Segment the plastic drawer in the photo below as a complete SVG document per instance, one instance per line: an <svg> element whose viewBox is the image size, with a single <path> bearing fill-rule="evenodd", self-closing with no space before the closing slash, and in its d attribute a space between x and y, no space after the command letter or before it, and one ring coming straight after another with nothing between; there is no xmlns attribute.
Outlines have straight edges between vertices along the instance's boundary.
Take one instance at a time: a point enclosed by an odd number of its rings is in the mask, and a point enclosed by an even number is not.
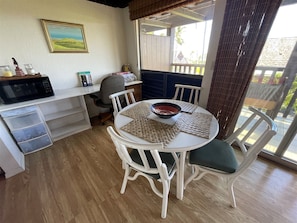
<svg viewBox="0 0 297 223"><path fill-rule="evenodd" d="M28 114L26 114L19 116L12 117L8 118L4 118L4 119L6 123L10 129L12 131L16 129L24 128L30 126L35 125L42 122L38 113L37 112L33 112Z"/></svg>
<svg viewBox="0 0 297 223"><path fill-rule="evenodd" d="M37 108L36 106L27 106L27 107L15 109L7 111L5 111L1 112L1 115L3 118L10 117L23 115L29 113L36 112Z"/></svg>
<svg viewBox="0 0 297 223"><path fill-rule="evenodd" d="M17 130L11 131L12 134L17 142L20 142L32 139L43 135L47 134L47 131L45 125L42 123L39 124L31 127L30 127Z"/></svg>
<svg viewBox="0 0 297 223"><path fill-rule="evenodd" d="M39 150L49 146L52 145L52 142L49 136L47 135L46 135L30 140L19 143L19 146L20 148L23 152L25 154L33 152L36 150Z"/></svg>

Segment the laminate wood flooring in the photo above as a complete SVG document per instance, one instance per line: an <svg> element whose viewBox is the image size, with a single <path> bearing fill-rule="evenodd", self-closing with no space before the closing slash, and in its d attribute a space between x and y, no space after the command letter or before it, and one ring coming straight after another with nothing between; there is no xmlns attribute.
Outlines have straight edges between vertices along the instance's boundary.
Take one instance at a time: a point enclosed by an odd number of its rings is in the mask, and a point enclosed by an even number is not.
<svg viewBox="0 0 297 223"><path fill-rule="evenodd" d="M120 190L124 172L121 167L121 162L106 131L106 127L113 124L110 122L105 125L96 125L91 129L55 142L53 146L26 156L26 171L8 179L0 179L0 223L91 223L98 222L102 223L135 222L196 222L215 222L219 223L223 222L234 223L241 222L276 223L297 222L297 173L262 159L258 159L243 176L236 181L234 188L238 207L234 209L230 205L225 187L222 180L213 176L207 176L199 181L191 182L185 191L183 200L178 200L175 195L175 179L173 179L169 196L167 219L161 219L161 198L154 194L145 178L140 177L134 182L129 181L125 193L120 195ZM188 167L186 175L191 171Z"/></svg>

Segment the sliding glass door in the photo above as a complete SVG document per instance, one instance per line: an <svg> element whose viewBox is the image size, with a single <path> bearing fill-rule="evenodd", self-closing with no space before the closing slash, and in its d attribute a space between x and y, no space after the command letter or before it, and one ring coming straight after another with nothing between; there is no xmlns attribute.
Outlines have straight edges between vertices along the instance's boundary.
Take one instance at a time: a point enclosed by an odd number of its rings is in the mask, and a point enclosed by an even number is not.
<svg viewBox="0 0 297 223"><path fill-rule="evenodd" d="M268 38L258 61L253 77L252 81L249 87L239 119L237 123L239 125L248 115L247 107L252 106L257 107L270 116L274 120L278 127L278 133L263 150L262 155L269 158L287 165L293 168L297 169L297 139L296 135L297 129L297 104L296 100L297 94L297 40L297 29L294 23L297 19L296 13L297 9L297 2L288 4L284 1L278 12Z"/></svg>

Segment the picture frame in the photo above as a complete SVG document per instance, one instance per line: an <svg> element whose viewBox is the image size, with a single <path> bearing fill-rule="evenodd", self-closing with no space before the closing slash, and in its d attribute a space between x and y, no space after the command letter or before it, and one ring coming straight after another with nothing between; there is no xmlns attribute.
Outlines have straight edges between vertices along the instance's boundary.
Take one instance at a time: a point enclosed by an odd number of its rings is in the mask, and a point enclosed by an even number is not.
<svg viewBox="0 0 297 223"><path fill-rule="evenodd" d="M85 35L84 28L82 24L78 24L65 22L41 19L41 22L45 36L50 52L55 53L87 53L88 51Z"/></svg>

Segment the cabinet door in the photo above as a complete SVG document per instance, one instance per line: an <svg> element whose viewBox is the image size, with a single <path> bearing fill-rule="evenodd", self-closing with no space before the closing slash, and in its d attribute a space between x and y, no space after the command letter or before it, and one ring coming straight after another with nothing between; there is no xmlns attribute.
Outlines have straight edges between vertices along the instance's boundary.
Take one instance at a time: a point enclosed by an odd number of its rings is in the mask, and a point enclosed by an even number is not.
<svg viewBox="0 0 297 223"><path fill-rule="evenodd" d="M45 125L44 123L40 123L40 124L26 128L24 128L16 130L12 130L11 132L14 137L18 143L19 142L20 142L32 139L43 135L47 134L47 130Z"/></svg>
<svg viewBox="0 0 297 223"><path fill-rule="evenodd" d="M24 154L28 154L40 150L49 146L52 145L52 142L49 136L50 135L45 135L35 138L22 142L18 143L21 149L24 153Z"/></svg>
<svg viewBox="0 0 297 223"><path fill-rule="evenodd" d="M126 86L126 89L134 89L134 96L136 101L141 101L142 99L142 84L134 84L136 85Z"/></svg>
<svg viewBox="0 0 297 223"><path fill-rule="evenodd" d="M162 74L150 71L145 72L143 71L142 70L141 77L143 82L142 87L142 95L143 99L166 98L166 76Z"/></svg>
<svg viewBox="0 0 297 223"><path fill-rule="evenodd" d="M42 121L39 115L35 110L34 112L26 113L21 115L9 117L4 119L11 131L18 129L22 129L27 127L36 125L40 123L42 123Z"/></svg>
<svg viewBox="0 0 297 223"><path fill-rule="evenodd" d="M2 119L0 119L0 130L1 128L0 135L0 161L1 167L4 171L5 173L5 177L8 178L17 174L25 170L25 161L24 154L21 152L12 136L11 136L7 127Z"/></svg>

